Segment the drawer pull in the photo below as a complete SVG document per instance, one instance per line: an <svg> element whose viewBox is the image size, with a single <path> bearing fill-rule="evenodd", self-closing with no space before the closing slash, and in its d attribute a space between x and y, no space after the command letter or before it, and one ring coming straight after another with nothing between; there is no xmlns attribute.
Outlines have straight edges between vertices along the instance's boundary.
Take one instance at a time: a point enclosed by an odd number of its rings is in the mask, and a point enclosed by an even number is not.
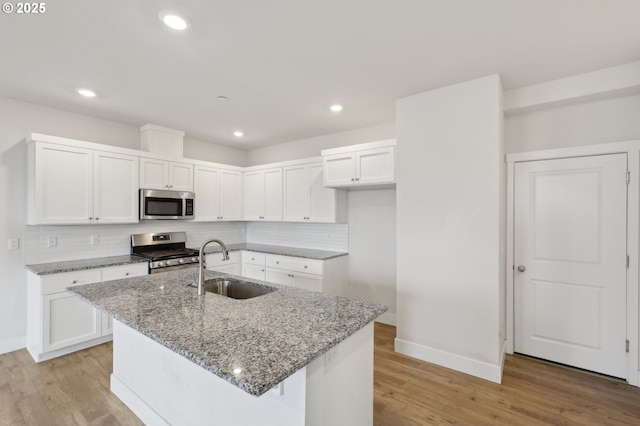
<svg viewBox="0 0 640 426"><path fill-rule="evenodd" d="M303 267L306 269L309 267L306 265Z"/></svg>
<svg viewBox="0 0 640 426"><path fill-rule="evenodd" d="M76 284L78 281L77 280L73 280L72 283L72 284Z"/></svg>
<svg viewBox="0 0 640 426"><path fill-rule="evenodd" d="M131 273L127 272L126 271L125 276L129 276L129 274Z"/></svg>
<svg viewBox="0 0 640 426"><path fill-rule="evenodd" d="M276 264L279 264L279 261L276 261Z"/></svg>

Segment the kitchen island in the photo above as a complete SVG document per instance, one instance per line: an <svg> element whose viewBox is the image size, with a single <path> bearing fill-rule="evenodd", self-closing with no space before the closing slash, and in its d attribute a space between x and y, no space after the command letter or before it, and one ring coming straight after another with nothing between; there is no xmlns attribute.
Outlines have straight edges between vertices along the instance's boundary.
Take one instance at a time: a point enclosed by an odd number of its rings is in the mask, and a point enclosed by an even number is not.
<svg viewBox="0 0 640 426"><path fill-rule="evenodd" d="M238 300L211 293L198 297L195 289L187 285L194 281L193 269L172 272L74 287L67 290L114 317L114 363L111 388L146 424L254 424L273 425L371 424L373 416L373 320L386 311L385 306L253 280L256 285L272 287L277 290L252 299ZM207 271L206 280L228 275Z"/></svg>

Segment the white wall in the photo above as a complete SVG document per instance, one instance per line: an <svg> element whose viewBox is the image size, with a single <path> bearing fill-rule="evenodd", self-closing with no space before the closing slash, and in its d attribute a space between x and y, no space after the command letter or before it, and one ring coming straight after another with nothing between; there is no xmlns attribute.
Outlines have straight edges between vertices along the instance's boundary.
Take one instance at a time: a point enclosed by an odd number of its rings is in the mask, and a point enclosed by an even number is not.
<svg viewBox="0 0 640 426"><path fill-rule="evenodd" d="M242 167L246 166L247 155L247 151L226 146L213 144L212 143L184 137L183 154L185 158L195 159L212 162L238 166Z"/></svg>
<svg viewBox="0 0 640 426"><path fill-rule="evenodd" d="M504 283L500 272L503 220L500 210L504 195L501 191L501 168L503 163L501 85L499 76L495 75L400 99L397 103L397 169L397 329L396 350L415 357L497 382L501 381L501 360L503 344L500 337L500 312Z"/></svg>
<svg viewBox="0 0 640 426"><path fill-rule="evenodd" d="M396 325L396 189L391 189L379 190L350 191L348 195L349 253L349 296L358 299L386 304L389 310L377 320L391 325Z"/></svg>
<svg viewBox="0 0 640 426"><path fill-rule="evenodd" d="M320 150L369 142L386 139L390 139L395 137L395 123L392 122L326 135L289 142L248 151L247 158L247 166L258 165L291 160L320 156Z"/></svg>
<svg viewBox="0 0 640 426"><path fill-rule="evenodd" d="M506 152L510 153L577 146L640 139L640 95L633 95L585 102L508 116L505 121L505 130Z"/></svg>
<svg viewBox="0 0 640 426"><path fill-rule="evenodd" d="M35 132L134 149L139 149L140 144L139 127L113 122L79 114L0 97L0 272L0 354L23 347L26 330L26 274L24 269L25 259L26 175L26 151L25 138L28 133ZM202 158L208 155L208 145L203 147L199 142L193 148L188 140L185 144L185 151L192 154L197 158ZM227 160L235 159L244 164L244 150L234 154L224 148L221 152L227 152ZM8 238L20 238L20 249L15 251L7 250L7 242ZM103 233L104 228L98 227Z"/></svg>

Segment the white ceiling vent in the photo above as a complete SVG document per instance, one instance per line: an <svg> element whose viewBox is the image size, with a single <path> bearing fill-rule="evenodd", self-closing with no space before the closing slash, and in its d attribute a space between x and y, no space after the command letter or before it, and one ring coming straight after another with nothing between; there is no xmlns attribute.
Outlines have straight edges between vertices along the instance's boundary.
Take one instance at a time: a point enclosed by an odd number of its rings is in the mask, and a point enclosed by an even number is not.
<svg viewBox="0 0 640 426"><path fill-rule="evenodd" d="M140 128L141 140L141 150L154 153L166 155L174 157L183 157L183 139L186 132L168 128L153 124L146 124Z"/></svg>

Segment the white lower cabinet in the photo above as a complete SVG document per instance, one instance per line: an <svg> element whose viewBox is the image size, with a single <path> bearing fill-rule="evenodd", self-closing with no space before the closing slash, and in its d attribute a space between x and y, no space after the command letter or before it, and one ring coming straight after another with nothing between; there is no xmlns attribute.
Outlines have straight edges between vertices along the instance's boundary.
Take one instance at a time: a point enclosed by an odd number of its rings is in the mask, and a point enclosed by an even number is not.
<svg viewBox="0 0 640 426"><path fill-rule="evenodd" d="M254 252L248 251L242 251L242 276L250 279L265 280L266 275L265 258L265 254L261 253Z"/></svg>
<svg viewBox="0 0 640 426"><path fill-rule="evenodd" d="M101 313L92 306L76 297L65 292L43 295L42 305L43 311L43 331L42 352L49 352L98 338L102 336L101 319Z"/></svg>
<svg viewBox="0 0 640 426"><path fill-rule="evenodd" d="M265 281L283 285L287 285L308 290L322 292L334 295L343 296L347 294L348 274L348 256L343 256L325 260L316 260L286 256L272 255L265 255Z"/></svg>
<svg viewBox="0 0 640 426"><path fill-rule="evenodd" d="M148 274L148 263L140 263L128 265L40 276L29 272L28 277L28 325L27 348L34 359L39 362L111 340L112 328L111 317L99 311L91 305L66 292L64 288L97 282Z"/></svg>
<svg viewBox="0 0 640 426"><path fill-rule="evenodd" d="M223 261L221 253L207 254L206 259L206 269L237 275L250 279L258 280L341 296L347 295L348 273L348 256L341 256L336 258L324 260L318 260L279 255L273 255L246 250L242 251L234 251L229 253L230 261Z"/></svg>

